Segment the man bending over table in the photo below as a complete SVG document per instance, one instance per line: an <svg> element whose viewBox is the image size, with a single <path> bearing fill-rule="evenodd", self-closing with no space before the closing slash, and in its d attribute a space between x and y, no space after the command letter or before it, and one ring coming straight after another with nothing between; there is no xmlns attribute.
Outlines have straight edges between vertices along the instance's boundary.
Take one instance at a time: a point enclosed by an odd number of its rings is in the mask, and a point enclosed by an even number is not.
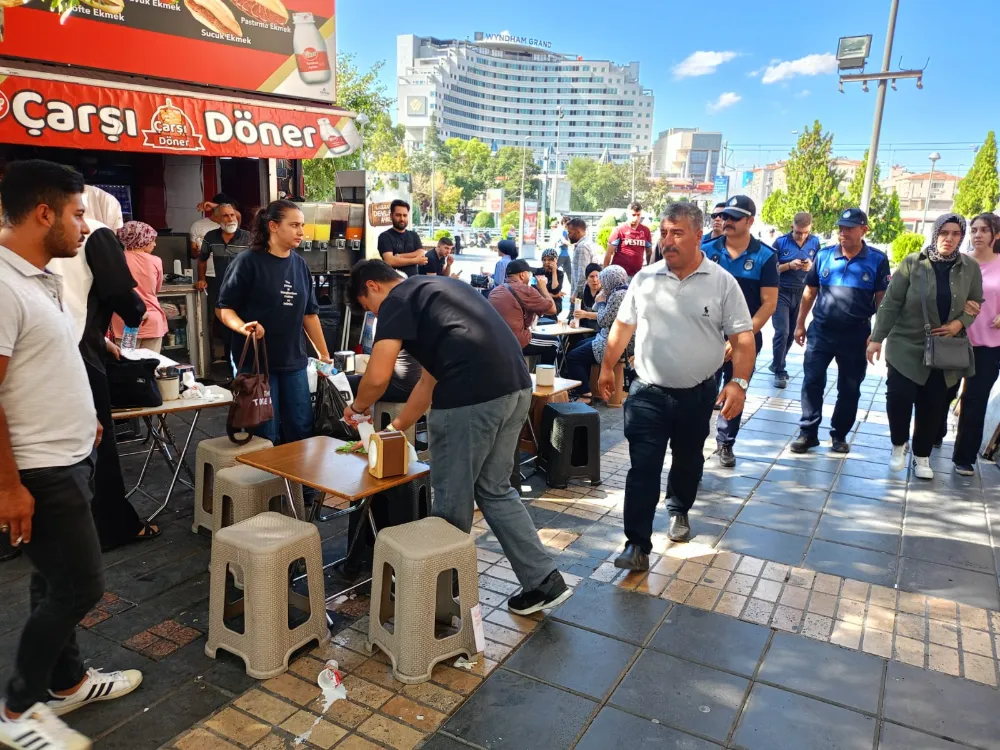
<svg viewBox="0 0 1000 750"><path fill-rule="evenodd" d="M388 386L399 351L404 348L424 369L420 380L392 427L401 431L409 428L430 408L427 421L432 454L431 483L435 494L432 513L467 533L473 527L473 498L501 544L523 589L509 600L509 609L520 616L559 605L572 594L539 539L533 523L511 483L516 446L530 406L531 382L519 343L505 322L481 294L464 282L440 276L416 276L404 279L382 260L359 261L351 272L350 293L364 308L379 317L374 346L353 405L344 411L345 420L368 412Z"/></svg>

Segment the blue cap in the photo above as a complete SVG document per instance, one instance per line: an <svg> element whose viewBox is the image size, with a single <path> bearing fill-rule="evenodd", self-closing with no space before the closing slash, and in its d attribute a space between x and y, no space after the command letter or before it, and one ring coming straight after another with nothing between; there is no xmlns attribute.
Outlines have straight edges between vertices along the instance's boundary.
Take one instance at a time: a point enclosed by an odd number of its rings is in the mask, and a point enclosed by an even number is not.
<svg viewBox="0 0 1000 750"><path fill-rule="evenodd" d="M838 218L837 225L841 227L855 227L868 226L868 218L865 212L858 208L850 208L843 211Z"/></svg>
<svg viewBox="0 0 1000 750"><path fill-rule="evenodd" d="M512 240L502 240L497 243L498 250L505 255L516 256L518 249L516 243Z"/></svg>
<svg viewBox="0 0 1000 750"><path fill-rule="evenodd" d="M738 195L729 199L721 210L723 215L734 220L738 220L756 215L756 207L754 202L749 196L743 195Z"/></svg>

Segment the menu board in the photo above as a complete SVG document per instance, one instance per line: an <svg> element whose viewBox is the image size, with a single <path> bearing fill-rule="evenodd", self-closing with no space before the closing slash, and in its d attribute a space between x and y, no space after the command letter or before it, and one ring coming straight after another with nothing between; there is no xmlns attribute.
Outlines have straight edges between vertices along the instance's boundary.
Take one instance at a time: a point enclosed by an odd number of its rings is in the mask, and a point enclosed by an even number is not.
<svg viewBox="0 0 1000 750"><path fill-rule="evenodd" d="M263 92L329 104L336 101L335 0L83 0L67 16L50 11L50 0L4 0L4 32L0 47L0 56L90 68L233 89Z"/></svg>

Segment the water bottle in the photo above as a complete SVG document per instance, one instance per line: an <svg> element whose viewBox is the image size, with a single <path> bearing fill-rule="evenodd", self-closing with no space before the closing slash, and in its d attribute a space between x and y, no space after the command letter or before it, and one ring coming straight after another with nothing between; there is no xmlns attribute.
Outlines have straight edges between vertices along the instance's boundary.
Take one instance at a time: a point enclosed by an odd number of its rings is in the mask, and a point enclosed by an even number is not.
<svg viewBox="0 0 1000 750"><path fill-rule="evenodd" d="M124 329L121 341L120 349L124 351L132 351L136 348L138 337L139 328L127 326Z"/></svg>
<svg viewBox="0 0 1000 750"><path fill-rule="evenodd" d="M578 322L575 317L576 298L572 297L570 303L567 320L568 324L571 328L575 328L578 326Z"/></svg>

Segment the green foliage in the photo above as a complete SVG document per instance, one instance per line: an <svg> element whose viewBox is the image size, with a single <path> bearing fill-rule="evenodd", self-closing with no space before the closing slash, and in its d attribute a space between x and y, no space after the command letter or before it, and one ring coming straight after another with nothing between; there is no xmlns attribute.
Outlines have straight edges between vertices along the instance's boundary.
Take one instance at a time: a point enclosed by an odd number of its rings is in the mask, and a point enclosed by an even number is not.
<svg viewBox="0 0 1000 750"><path fill-rule="evenodd" d="M660 216L666 208L668 202L669 186L665 179L661 179L648 182L645 190L637 195L645 210L650 212L655 216Z"/></svg>
<svg viewBox="0 0 1000 750"><path fill-rule="evenodd" d="M781 232L786 233L791 230L792 220L794 213L789 207L787 194L781 190L775 190L766 199L761 209L761 217L764 222L775 227Z"/></svg>
<svg viewBox="0 0 1000 750"><path fill-rule="evenodd" d="M518 228L520 224L520 207L518 203L517 207L504 213L501 217L501 227L512 226Z"/></svg>
<svg viewBox="0 0 1000 750"><path fill-rule="evenodd" d="M514 222L508 222L504 221L501 223L500 238L503 239L507 239L509 230L513 229L516 235L519 228L518 223Z"/></svg>
<svg viewBox="0 0 1000 750"><path fill-rule="evenodd" d="M450 164L446 173L450 182L460 188L462 204L467 206L469 202L481 194L490 186L492 165L490 147L477 139L465 140L450 137L443 145L449 156Z"/></svg>
<svg viewBox="0 0 1000 750"><path fill-rule="evenodd" d="M901 217L898 195L893 191L893 195L888 195L880 183L880 167L876 161L874 172L870 202L868 212L870 232L867 239L878 244L889 244L906 229ZM866 149L861 165L847 188L846 205L850 207L860 207L862 198L869 153Z"/></svg>
<svg viewBox="0 0 1000 750"><path fill-rule="evenodd" d="M901 216L900 204L898 194L894 189L887 203L887 208L880 217L875 229L871 236L873 242L881 244L892 243L907 230Z"/></svg>
<svg viewBox="0 0 1000 750"><path fill-rule="evenodd" d="M473 220L472 227L477 229L490 228L494 228L494 215L486 211L480 211Z"/></svg>
<svg viewBox="0 0 1000 750"><path fill-rule="evenodd" d="M452 238L452 231L445 229L439 229L434 232L433 239L436 242L443 238Z"/></svg>
<svg viewBox="0 0 1000 750"><path fill-rule="evenodd" d="M614 207L626 207L631 201L632 167L630 161L621 164L601 163L595 160L578 157L570 160L565 174L571 185L571 211L595 212ZM635 166L637 198L649 189L646 164L637 160Z"/></svg>
<svg viewBox="0 0 1000 750"><path fill-rule="evenodd" d="M524 194L528 199L537 196L539 187L538 182L534 178L540 173L540 169L533 159L532 150L520 147L504 146L498 149L496 155L491 158L491 178L489 187L503 187L508 197L520 199L521 191L522 164L524 168L525 181L524 186Z"/></svg>
<svg viewBox="0 0 1000 750"><path fill-rule="evenodd" d="M805 128L796 145L791 152L785 168L787 200L785 204L787 212L807 211L812 214L814 228L817 233L824 234L834 229L843 199L839 189L841 174L832 164L832 134L822 132L821 123L817 119L811 128ZM790 228L791 216L786 221L776 225L786 231ZM784 219L785 213L781 212L779 216Z"/></svg>
<svg viewBox="0 0 1000 750"><path fill-rule="evenodd" d="M997 169L997 146L995 132L990 130L983 145L978 151L973 165L964 179L960 181L954 203L954 211L970 219L981 212L994 212L1000 199L1000 180Z"/></svg>
<svg viewBox="0 0 1000 750"><path fill-rule="evenodd" d="M606 251L610 236L614 228L613 226L604 226L599 229L596 236L596 242L598 247L601 252Z"/></svg>
<svg viewBox="0 0 1000 750"><path fill-rule="evenodd" d="M618 215L614 212L608 212L598 221L597 228L599 230L607 227L614 228L619 223L624 220L622 216Z"/></svg>
<svg viewBox="0 0 1000 750"><path fill-rule="evenodd" d="M894 266L898 265L907 255L918 252L922 250L925 239L922 234L910 232L904 232L895 238L892 242L891 250L892 262Z"/></svg>

